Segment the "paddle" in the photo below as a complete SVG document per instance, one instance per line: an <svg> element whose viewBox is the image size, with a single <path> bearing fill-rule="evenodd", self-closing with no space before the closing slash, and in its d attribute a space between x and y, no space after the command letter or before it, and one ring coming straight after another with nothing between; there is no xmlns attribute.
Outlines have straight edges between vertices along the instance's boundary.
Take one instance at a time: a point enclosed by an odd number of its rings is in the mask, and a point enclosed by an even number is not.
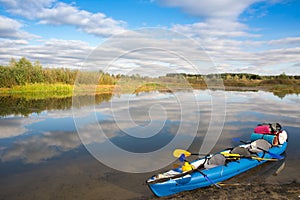
<svg viewBox="0 0 300 200"><path fill-rule="evenodd" d="M252 184L250 183L225 183L219 182L218 184L223 187L224 186L249 186Z"/></svg>
<svg viewBox="0 0 300 200"><path fill-rule="evenodd" d="M235 158L233 157L240 158L249 158L259 160L276 161L279 159L263 158L252 156L243 156L239 154L232 154L224 152L221 152L221 154L222 154L226 157L230 157ZM188 151L180 149L176 149L175 151L174 149L173 156L179 158L179 160L183 163L185 158L181 158L182 154L183 155L186 157L193 155L201 155L203 154L192 153Z"/></svg>
<svg viewBox="0 0 300 200"><path fill-rule="evenodd" d="M220 188L222 187L218 184L214 182L204 173L200 170L198 169L196 169L198 172L204 176L204 178L212 184L219 188Z"/></svg>
<svg viewBox="0 0 300 200"><path fill-rule="evenodd" d="M197 168L198 169L194 169L194 170L199 172L200 174L204 176L204 178L212 184L219 188L221 188L221 186L220 186L209 178L207 175ZM185 158L185 154L181 154L179 157L179 160L182 162L188 162L189 163Z"/></svg>
<svg viewBox="0 0 300 200"><path fill-rule="evenodd" d="M185 157L186 158L185 154L181 154L179 157L180 162L185 162L186 161Z"/></svg>
<svg viewBox="0 0 300 200"><path fill-rule="evenodd" d="M228 158L248 158L257 160L262 161L260 160L274 161L278 161L278 159L272 158L264 158L253 156L245 156L238 154L233 154L225 152L221 152L221 154Z"/></svg>
<svg viewBox="0 0 300 200"><path fill-rule="evenodd" d="M275 154L263 149L264 148L262 148L255 146L251 145L254 147L258 149L263 151L263 152L267 153L272 156L272 157L277 159L280 160L284 158L285 157L278 154ZM233 141L238 142L240 142L244 144L248 144L248 143L244 141L239 138L233 138Z"/></svg>
<svg viewBox="0 0 300 200"><path fill-rule="evenodd" d="M178 158L183 154L186 156L184 157L188 157L192 155L205 156L207 156L207 154L192 153L182 149L175 149L173 152L173 156L177 158Z"/></svg>

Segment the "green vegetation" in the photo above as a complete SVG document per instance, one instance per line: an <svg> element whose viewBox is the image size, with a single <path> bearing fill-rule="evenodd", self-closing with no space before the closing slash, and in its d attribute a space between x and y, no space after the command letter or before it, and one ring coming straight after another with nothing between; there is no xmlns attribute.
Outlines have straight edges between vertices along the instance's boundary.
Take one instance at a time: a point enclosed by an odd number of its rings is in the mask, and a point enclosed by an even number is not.
<svg viewBox="0 0 300 200"><path fill-rule="evenodd" d="M60 92L64 93L68 93L72 92L73 88L72 85L56 83L52 84L36 83L34 84L27 84L19 86L13 86L11 89L11 93L17 93L20 91L27 93L34 93L43 91L44 92L55 92L59 93Z"/></svg>
<svg viewBox="0 0 300 200"><path fill-rule="evenodd" d="M0 88L12 88L16 86L21 86L35 84L39 83L48 84L63 84L74 85L77 78L77 84L93 84L98 82L101 85L110 85L115 83L115 77L101 71L97 72L84 72L78 73L78 70L74 70L62 68L43 68L38 61L33 64L25 58L22 58L18 61L12 58L7 66L0 66ZM27 88L26 86L22 89Z"/></svg>
<svg viewBox="0 0 300 200"><path fill-rule="evenodd" d="M38 61L32 64L27 58L22 58L18 61L12 58L7 66L0 66L0 94L17 94L26 98L39 99L44 99L50 97L54 97L61 98L71 96L73 95L73 88L75 83L80 86L80 91L89 92L95 92L95 90L90 90L92 89L91 85L98 83L100 87L96 88L96 93L107 93L112 92L112 87L115 83L117 79L114 75L107 74L100 71L98 72L79 72L78 70L74 70L62 68L43 68Z"/></svg>
<svg viewBox="0 0 300 200"><path fill-rule="evenodd" d="M208 88L217 89L222 81L226 90L261 90L270 91L281 97L287 94L293 93L300 94L300 76L290 76L283 73L275 76L266 76L244 73L228 73L203 75L185 74L181 73L169 74L159 77L142 77L138 74L129 76L108 74L101 71L97 72L80 71L76 70L61 68L43 68L38 61L32 63L24 57L19 60L12 59L7 66L0 66L0 94L15 94L22 95L27 98L31 97L37 99L52 97L65 97L72 96L74 87L76 87L76 92L85 94L116 93L135 93L152 91L156 90L168 92L175 89L188 89L192 88L199 89L204 89Z"/></svg>
<svg viewBox="0 0 300 200"><path fill-rule="evenodd" d="M225 73L223 74L210 74L205 76L201 75L179 74L168 74L167 77L172 78L179 78L180 76L185 79L191 84L193 88L206 88L206 81L208 80L209 83L213 83L214 79L217 80L222 80L226 90L260 90L269 91L280 97L284 97L287 94L300 94L300 75L294 76L290 76L283 73L279 75L275 75L263 76L254 74L240 73ZM214 88L213 84L210 84L210 87ZM218 89L216 83L216 89Z"/></svg>

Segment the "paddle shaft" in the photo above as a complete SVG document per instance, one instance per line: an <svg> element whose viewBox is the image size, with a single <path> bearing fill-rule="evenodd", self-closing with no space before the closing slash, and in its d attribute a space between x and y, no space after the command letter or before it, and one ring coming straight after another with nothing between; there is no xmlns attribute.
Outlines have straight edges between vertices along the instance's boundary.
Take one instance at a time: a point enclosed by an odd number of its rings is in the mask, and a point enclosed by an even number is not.
<svg viewBox="0 0 300 200"><path fill-rule="evenodd" d="M223 182L219 183L218 184L223 187L224 186L249 186L252 184L250 183L221 183Z"/></svg>
<svg viewBox="0 0 300 200"><path fill-rule="evenodd" d="M258 160L262 160L273 161L278 161L278 159L270 158L264 158L253 156L246 156L238 154L233 154L225 152L221 152L221 154L227 158L246 158Z"/></svg>
<svg viewBox="0 0 300 200"><path fill-rule="evenodd" d="M204 178L212 184L219 188L220 188L222 187L218 184L212 181L206 174L201 171L202 170L197 169L197 170L200 174L204 176Z"/></svg>
<svg viewBox="0 0 300 200"><path fill-rule="evenodd" d="M264 158L252 156L224 156L227 158L247 158L262 161L260 160L273 161L278 161L278 159L272 158Z"/></svg>
<svg viewBox="0 0 300 200"><path fill-rule="evenodd" d="M194 153L189 154L192 156L209 156L211 154L204 154Z"/></svg>

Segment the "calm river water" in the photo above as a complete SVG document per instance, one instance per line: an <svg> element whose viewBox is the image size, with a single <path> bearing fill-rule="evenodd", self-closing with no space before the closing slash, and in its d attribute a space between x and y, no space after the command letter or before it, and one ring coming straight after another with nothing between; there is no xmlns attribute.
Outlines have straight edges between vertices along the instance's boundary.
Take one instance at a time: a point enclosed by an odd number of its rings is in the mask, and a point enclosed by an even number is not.
<svg viewBox="0 0 300 200"><path fill-rule="evenodd" d="M153 196L143 181L152 175L179 162L172 157L172 151L176 148L184 148L194 152L215 153L222 149L236 145L231 139L237 137L248 140L255 126L262 122L279 122L289 134L289 143L285 160L280 163L282 171L275 176L271 168L278 168L277 164L266 164L264 168L248 172L241 178L246 184L257 180L274 184L281 184L300 181L299 167L300 163L300 111L300 97L296 95L287 95L283 97L278 97L268 92L248 92L228 91L224 92L207 90L196 90L194 91L180 91L173 93L166 93L156 92L114 96L108 95L98 95L94 97L84 96L76 98L72 105L72 98L33 100L12 96L0 96L0 199L136 199L146 199ZM215 127L223 124L224 119L224 127ZM208 131L212 135L206 137ZM213 100L216 96L222 98Z"/></svg>

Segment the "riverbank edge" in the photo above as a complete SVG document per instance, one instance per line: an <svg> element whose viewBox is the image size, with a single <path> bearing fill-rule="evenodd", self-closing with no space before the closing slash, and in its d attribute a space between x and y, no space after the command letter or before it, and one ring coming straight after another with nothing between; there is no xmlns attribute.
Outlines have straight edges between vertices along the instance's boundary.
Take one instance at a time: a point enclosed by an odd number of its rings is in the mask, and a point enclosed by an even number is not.
<svg viewBox="0 0 300 200"><path fill-rule="evenodd" d="M234 199L232 200L247 199L251 200L258 199L272 199L276 200L289 199L300 199L300 183L295 181L287 184L271 184L263 183L234 185L230 185L226 186L221 189L214 187L210 187L202 188L190 191L182 192L171 196L158 198L158 197L147 198L150 200L184 200L205 199L210 200L215 199L213 200L220 199Z"/></svg>
<svg viewBox="0 0 300 200"><path fill-rule="evenodd" d="M283 97L288 94L300 94L300 86L290 85L276 85L254 86L245 86L221 85L212 85L208 87L205 85L201 85L193 84L186 86L179 85L147 83L138 86L135 84L111 85L73 85L61 83L50 84L38 83L33 84L28 84L21 86L15 86L11 88L0 88L0 95L12 95L25 96L27 97L32 96L36 98L41 97L41 98L50 97L70 97L76 95L84 95L105 94L109 94L136 93L156 91L164 92L168 92L184 90L191 89L199 89L203 90L208 89L214 90L237 91L254 91L252 92L262 91L271 92L279 97Z"/></svg>

